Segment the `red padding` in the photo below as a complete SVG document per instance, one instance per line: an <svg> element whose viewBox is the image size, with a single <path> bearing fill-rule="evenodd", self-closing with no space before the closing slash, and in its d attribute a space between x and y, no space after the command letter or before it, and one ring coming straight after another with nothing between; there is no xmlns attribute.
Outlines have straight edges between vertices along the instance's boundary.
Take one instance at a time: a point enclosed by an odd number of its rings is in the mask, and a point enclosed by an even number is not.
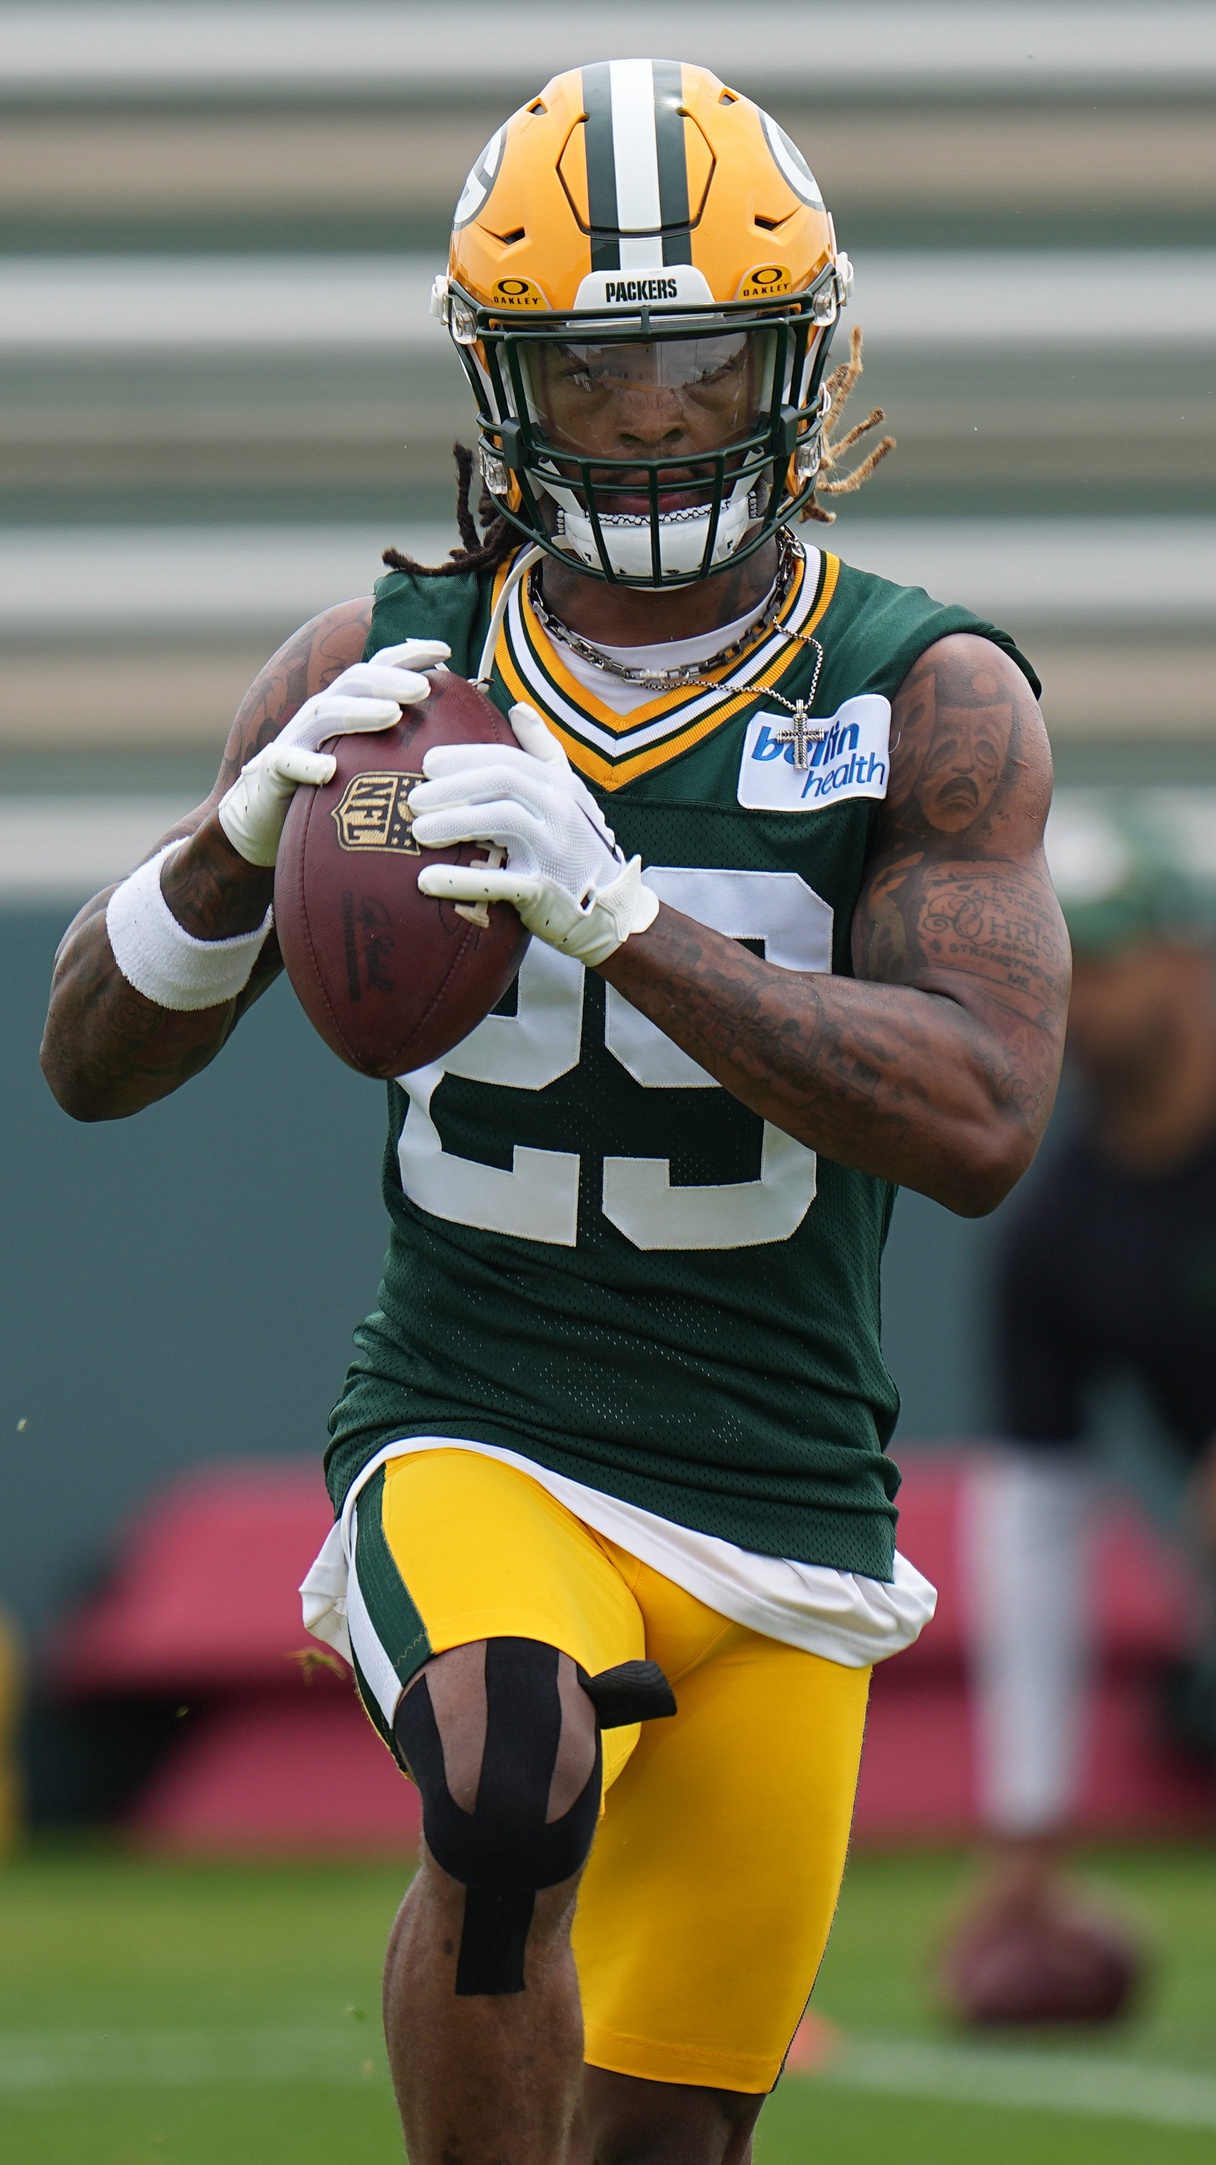
<svg viewBox="0 0 1216 2165"><path fill-rule="evenodd" d="M201 1692L234 1687L247 1689L287 1682L298 1673L291 1656L311 1643L302 1625L298 1586L333 1522L318 1460L212 1466L174 1485L142 1509L131 1525L115 1575L101 1595L65 1620L52 1647L53 1674L60 1689L73 1694Z"/></svg>

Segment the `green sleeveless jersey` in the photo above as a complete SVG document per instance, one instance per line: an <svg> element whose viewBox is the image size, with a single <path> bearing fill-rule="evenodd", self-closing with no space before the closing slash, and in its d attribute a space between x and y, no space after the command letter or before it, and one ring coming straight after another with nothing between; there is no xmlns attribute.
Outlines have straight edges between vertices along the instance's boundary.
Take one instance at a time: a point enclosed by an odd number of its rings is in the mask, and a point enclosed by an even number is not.
<svg viewBox="0 0 1216 2165"><path fill-rule="evenodd" d="M396 1438L434 1433L504 1446L594 1488L752 1550L887 1579L893 1570L896 1470L884 1454L899 1404L880 1352L879 1265L895 1194L887 1183L817 1155L743 1107L601 978L534 938L509 996L443 1063L390 1084L384 1191L392 1229L377 1309L355 1333L356 1355L332 1421L327 1473L336 1506L369 1456ZM525 697L545 715L661 899L792 970L850 972L850 926L888 779L890 700L920 652L944 635L967 629L997 641L1035 679L1008 637L971 615L809 551L775 623L717 683L664 694L623 718L575 681L518 586L497 649L493 696L501 707ZM412 635L447 639L455 671L475 676L493 598L485 575L430 579L397 572L378 582L367 654ZM796 765L787 711L764 694L808 695L818 661L813 715L830 725Z"/></svg>

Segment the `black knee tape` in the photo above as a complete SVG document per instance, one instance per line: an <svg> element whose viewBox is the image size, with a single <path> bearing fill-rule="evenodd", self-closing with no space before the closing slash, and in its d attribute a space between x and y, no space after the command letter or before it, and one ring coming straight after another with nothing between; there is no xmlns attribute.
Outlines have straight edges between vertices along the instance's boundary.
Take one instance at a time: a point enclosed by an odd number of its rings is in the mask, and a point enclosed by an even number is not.
<svg viewBox="0 0 1216 2165"><path fill-rule="evenodd" d="M466 1887L465 1912L454 1987L458 1995L507 1994L524 1990L524 1954L537 1891L566 1881L580 1871L590 1851L600 1807L602 1758L597 1727L595 1762L583 1791L563 1816L546 1825L549 1796L561 1735L557 1648L531 1640L497 1637L486 1642L487 1728L474 1812L467 1813L453 1801L447 1786L441 1741L425 1675L401 1700L393 1726L398 1746L422 1794L425 1841L442 1869Z"/></svg>
<svg viewBox="0 0 1216 2165"><path fill-rule="evenodd" d="M593 1702L601 1730L675 1716L677 1705L673 1691L661 1667L652 1660L632 1660L591 1676L578 1667L579 1683Z"/></svg>

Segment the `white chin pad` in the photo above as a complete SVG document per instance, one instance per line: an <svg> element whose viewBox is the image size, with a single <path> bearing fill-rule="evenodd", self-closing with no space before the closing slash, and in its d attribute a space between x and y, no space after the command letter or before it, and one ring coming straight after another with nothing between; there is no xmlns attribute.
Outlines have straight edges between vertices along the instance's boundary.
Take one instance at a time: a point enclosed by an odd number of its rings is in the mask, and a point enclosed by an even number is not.
<svg viewBox="0 0 1216 2165"><path fill-rule="evenodd" d="M704 560L710 525L709 509L692 509L659 517L659 562L663 575L695 574ZM610 568L622 576L645 580L654 577L651 549L651 520L643 516L626 517L601 514L599 527ZM571 491L548 484L548 492L559 506L557 546L596 571L603 568L593 524ZM746 486L741 483L721 508L710 564L718 565L738 549L753 519Z"/></svg>

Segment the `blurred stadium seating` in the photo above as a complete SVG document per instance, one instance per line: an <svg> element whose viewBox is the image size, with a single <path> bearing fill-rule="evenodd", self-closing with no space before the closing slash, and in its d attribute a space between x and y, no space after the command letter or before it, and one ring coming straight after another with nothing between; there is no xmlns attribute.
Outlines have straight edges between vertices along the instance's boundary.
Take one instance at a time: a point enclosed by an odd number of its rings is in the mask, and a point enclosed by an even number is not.
<svg viewBox="0 0 1216 2165"><path fill-rule="evenodd" d="M0 1598L31 1633L100 1565L130 1511L170 1476L209 1460L313 1451L353 1319L371 1302L382 1239L375 1190L379 1098L311 1043L284 987L270 996L214 1071L127 1131L72 1130L44 1093L33 1063L51 952L72 909L208 785L232 705L270 647L321 602L366 589L387 541L442 551L450 535L450 441L470 427L462 383L422 305L460 179L503 110L561 64L640 49L694 52L771 106L808 151L857 267L856 316L868 332L867 389L886 406L900 448L833 532L846 557L977 605L1008 625L1040 666L1059 773L1068 788L1129 779L1195 794L1216 785L1216 249L1216 17L1206 5L961 5L693 5L417 4L194 0L0 2L0 901L7 965L3 1413L9 1508L0 1529ZM904 1197L888 1254L886 1338L906 1403L896 1454L983 1428L982 1261L991 1232ZM238 1165L245 1204L238 1223L227 1197Z"/></svg>
<svg viewBox="0 0 1216 2165"><path fill-rule="evenodd" d="M272 1467L222 1466L188 1478L140 1513L111 1584L92 1602L62 1623L50 1650L50 1674L61 1704L136 1698L172 1704L182 1717L166 1735L168 1746L128 1808L127 1823L142 1844L164 1850L321 1851L399 1850L417 1840L417 1794L399 1777L350 1686L349 1671L302 1632L297 1588L327 1532L330 1516L311 1461L292 1461Z"/></svg>
<svg viewBox="0 0 1216 2165"><path fill-rule="evenodd" d="M438 11L415 5L215 4L0 7L1 189L8 252L0 262L3 627L9 637L0 743L14 774L76 746L112 768L120 750L175 757L184 785L210 761L218 722L266 648L318 600L367 584L385 540L449 521L449 441L468 421L467 396L424 302L458 184L497 116L557 65L607 51L689 47L770 103L811 155L858 268L856 313L871 339L868 383L891 411L901 453L847 518L848 549L876 568L903 567L1015 621L1042 661L1061 748L1115 741L1142 753L1146 713L1156 741L1205 741L1213 645L1216 271L1209 247L1216 175L1209 102L1216 57L1208 9L1062 6L1048 13L995 2L910 12L870 1L840 13L813 5L617 7L529 5L506 16L483 0ZM42 670L48 637L61 655L89 655L89 698Z"/></svg>

